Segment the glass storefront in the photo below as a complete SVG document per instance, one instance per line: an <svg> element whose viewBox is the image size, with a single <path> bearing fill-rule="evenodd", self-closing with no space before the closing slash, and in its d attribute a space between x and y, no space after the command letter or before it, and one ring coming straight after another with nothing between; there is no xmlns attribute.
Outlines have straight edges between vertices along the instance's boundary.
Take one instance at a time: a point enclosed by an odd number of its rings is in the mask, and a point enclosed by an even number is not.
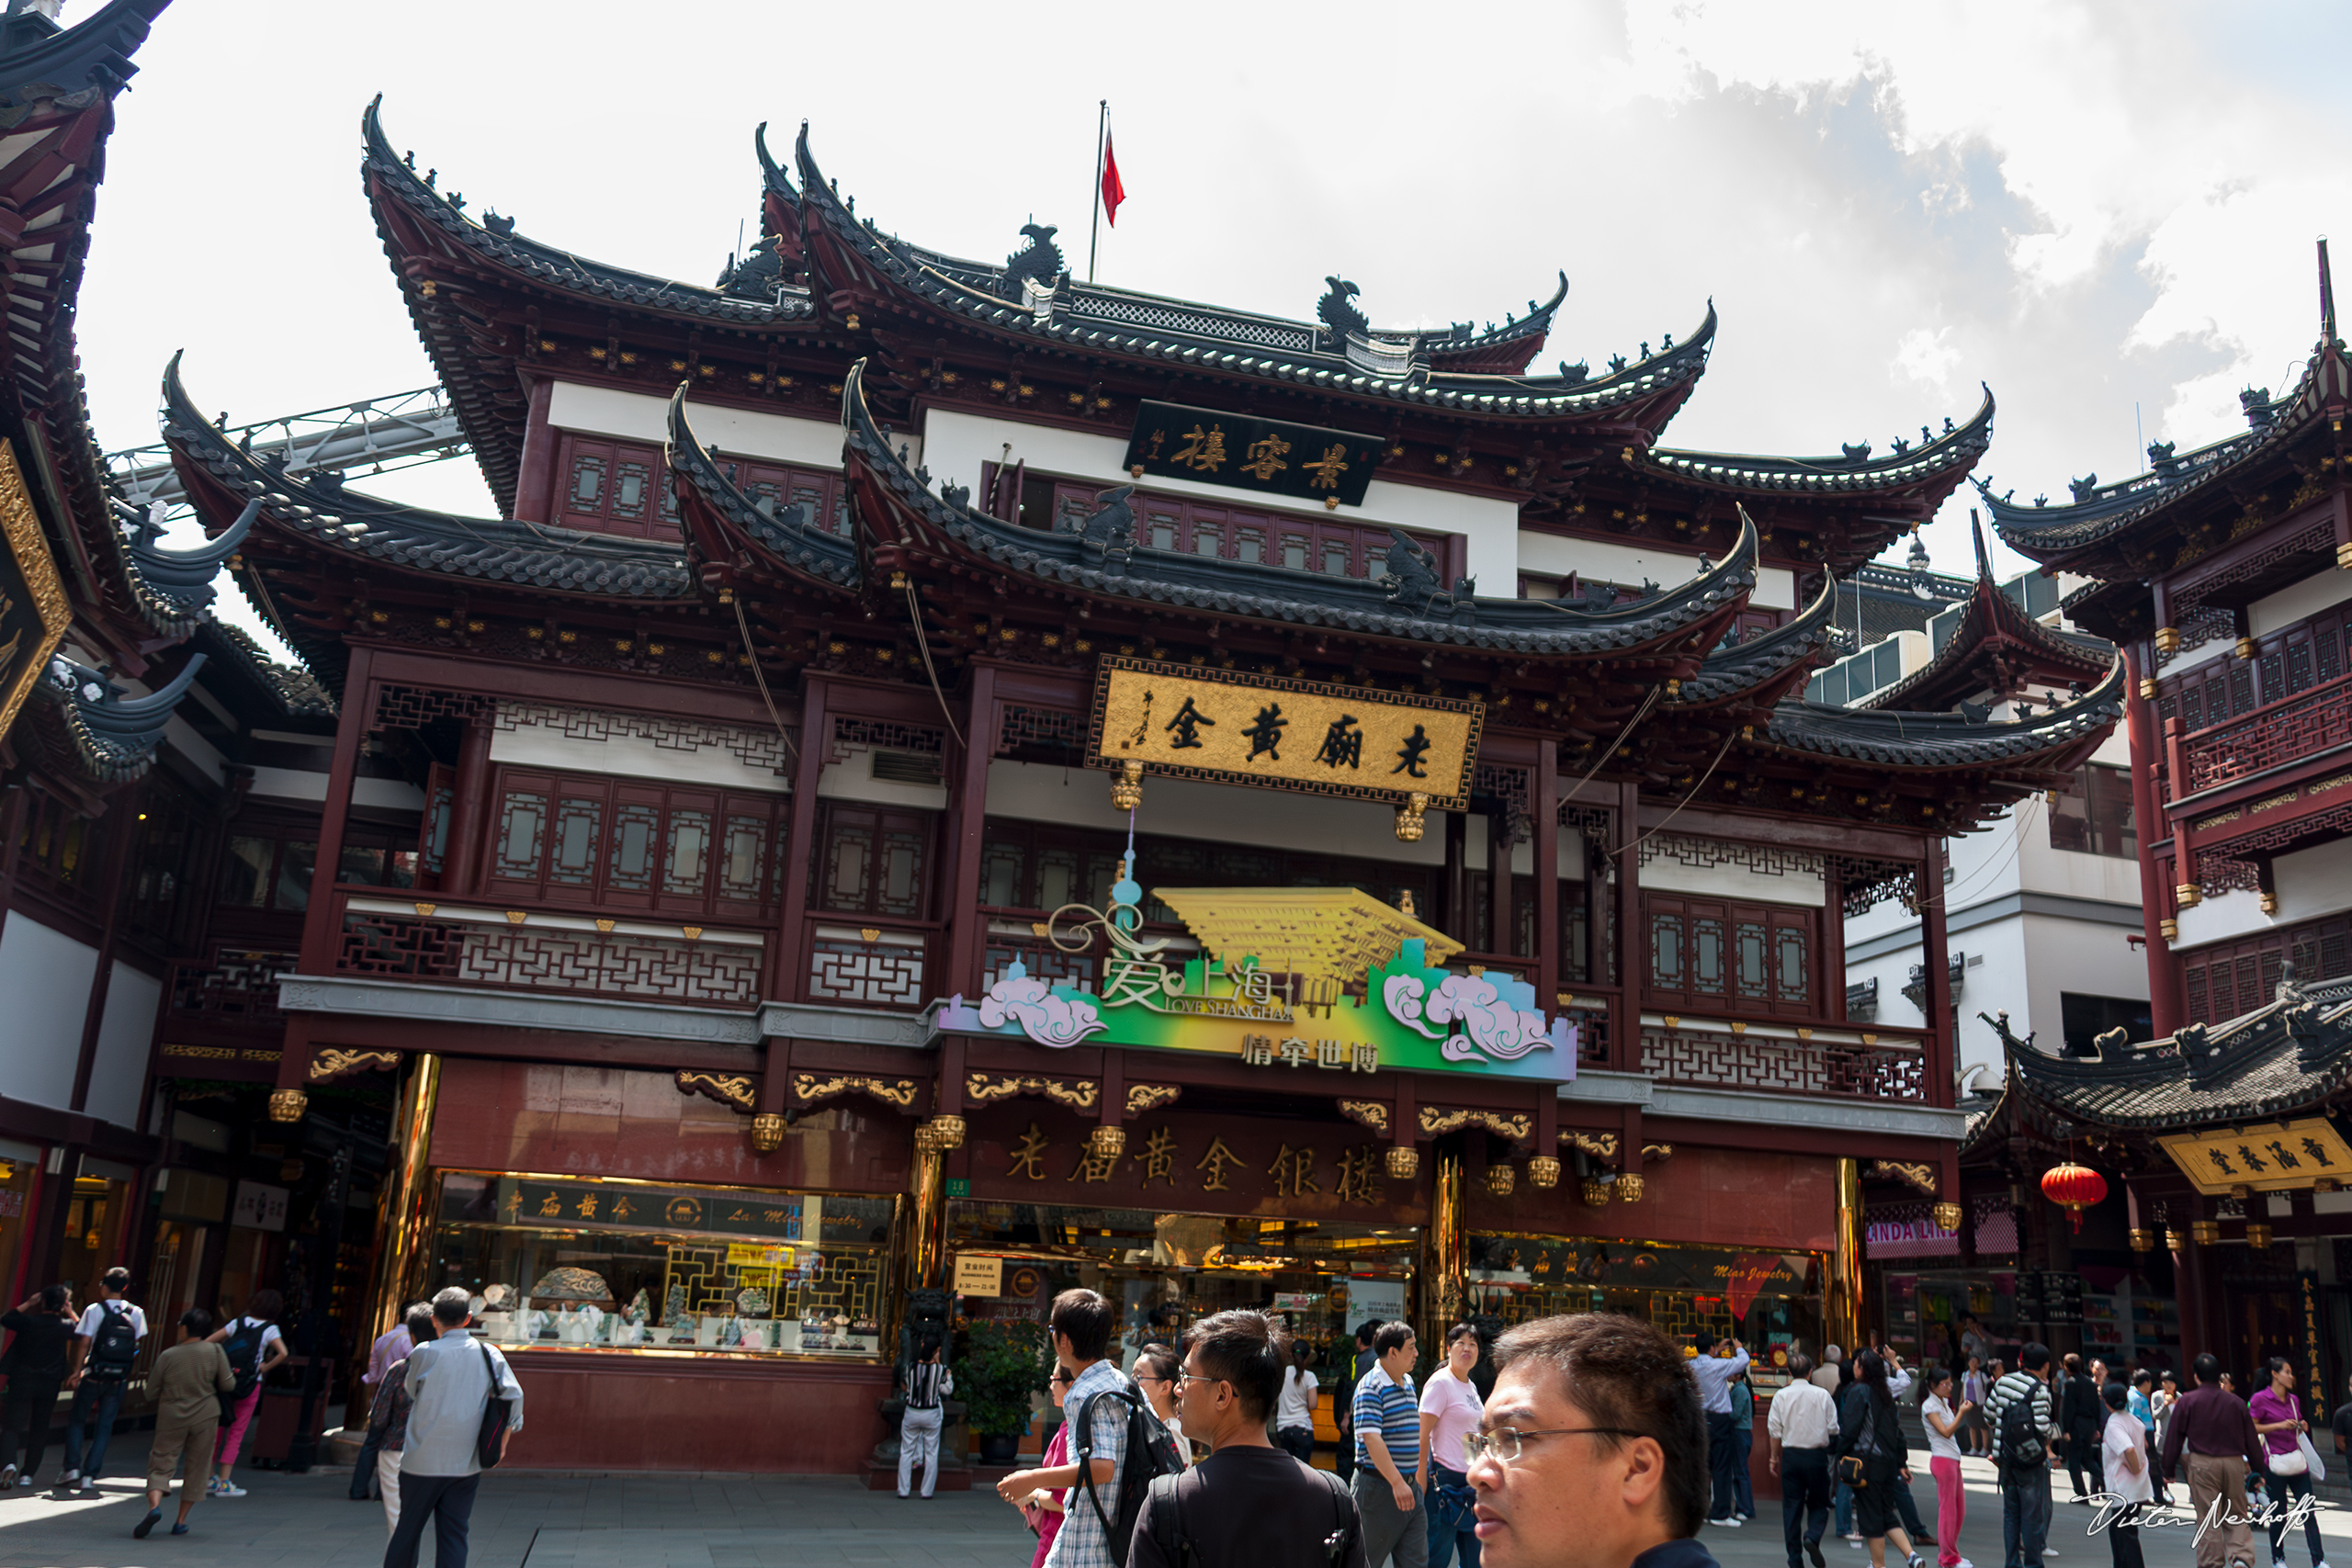
<svg viewBox="0 0 2352 1568"><path fill-rule="evenodd" d="M894 1198L455 1170L439 1173L437 1223L425 1269L424 1294L456 1283L473 1292L479 1330L502 1347L870 1359L879 1356L890 1274Z"/></svg>
<svg viewBox="0 0 2352 1568"><path fill-rule="evenodd" d="M1100 1291L1120 1313L1116 1333L1123 1365L1131 1368L1138 1348L1153 1341L1175 1344L1190 1323L1220 1310L1249 1308L1281 1314L1294 1335L1317 1347L1318 1366L1351 1341L1352 1326L1369 1317L1407 1317L1422 1235L1419 1227L956 1200L948 1205L949 1254L1002 1260L1001 1294L991 1299L966 1299L971 1316L1043 1319L1055 1293L1079 1285Z"/></svg>
<svg viewBox="0 0 2352 1568"><path fill-rule="evenodd" d="M1624 1313L1644 1319L1689 1346L1702 1328L1747 1346L1755 1363L1749 1382L1765 1390L1785 1385L1787 1356L1797 1348L1816 1356L1821 1348L1828 1262L1824 1253L1747 1250L1617 1239L1481 1233L1469 1237L1468 1292L1472 1311L1511 1325L1551 1315L1601 1311Z"/></svg>

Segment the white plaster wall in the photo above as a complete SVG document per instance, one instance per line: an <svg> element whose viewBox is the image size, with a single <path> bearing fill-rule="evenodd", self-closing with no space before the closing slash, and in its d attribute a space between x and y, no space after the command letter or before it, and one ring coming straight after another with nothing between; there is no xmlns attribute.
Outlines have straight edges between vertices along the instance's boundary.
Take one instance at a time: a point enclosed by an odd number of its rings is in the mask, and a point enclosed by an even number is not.
<svg viewBox="0 0 2352 1568"><path fill-rule="evenodd" d="M2216 659L2232 655L2235 640L2227 637L2216 637L2165 661L2158 671L2159 678L2177 675Z"/></svg>
<svg viewBox="0 0 2352 1568"><path fill-rule="evenodd" d="M706 447L735 456L763 458L823 468L840 468L844 436L838 420L807 418L700 403L689 400L686 418L695 434ZM548 422L561 430L612 439L666 445L668 398L559 380L551 390Z"/></svg>
<svg viewBox="0 0 2352 1568"><path fill-rule="evenodd" d="M662 747L650 738L616 731L604 739L569 736L554 726L522 723L513 729L493 729L490 755L497 762L655 779L665 782L709 784L731 789L789 793L789 780L772 770L742 762L726 745L713 744L688 750Z"/></svg>
<svg viewBox="0 0 2352 1568"><path fill-rule="evenodd" d="M2286 924L2352 908L2352 839L2344 839L2277 857L2272 867L2279 909L2274 923Z"/></svg>
<svg viewBox="0 0 2352 1568"><path fill-rule="evenodd" d="M1701 573L1700 556L1536 532L1521 533L1518 543L1520 570L1543 575L1562 577L1574 570L1585 577L1626 585L1651 580L1668 589L1689 581ZM1750 602L1757 608L1795 609L1795 574L1789 569L1760 567Z"/></svg>
<svg viewBox="0 0 2352 1568"><path fill-rule="evenodd" d="M2275 922L2261 912L2258 894L2251 890L2233 890L2204 899L2194 907L2178 911L2177 948L2191 948L2207 943L2234 939L2270 929Z"/></svg>
<svg viewBox="0 0 2352 1568"><path fill-rule="evenodd" d="M2138 908L2143 901L2138 860L2052 848L2049 843L2045 807L2037 813L2028 831L2020 835L2017 885L2032 891L2102 901Z"/></svg>
<svg viewBox="0 0 2352 1568"><path fill-rule="evenodd" d="M2041 1043L2054 1051L2064 1044L2064 1028L2060 998L2063 992L2145 1001L2150 994L2145 953L2128 941L2132 932L2120 926L2043 916L2023 918L2025 944L2019 956L2030 994L2033 1026L2041 1032Z"/></svg>
<svg viewBox="0 0 2352 1568"><path fill-rule="evenodd" d="M1106 486L1130 481L1123 463L1128 444L1125 433L1094 434L942 409L929 410L923 433L925 459L937 482L960 482L978 490L983 462L1026 462L1031 469L1101 480ZM1385 525L1464 536L1469 570L1488 596L1513 597L1519 563L1517 506L1514 502L1374 479L1361 508L1341 506L1335 515L1352 523ZM1232 488L1155 475L1148 481L1151 488L1227 505L1250 504Z"/></svg>
<svg viewBox="0 0 2352 1568"><path fill-rule="evenodd" d="M97 956L96 950L34 920L20 910L10 914L0 931L0 1094L60 1109L68 1109Z"/></svg>
<svg viewBox="0 0 2352 1568"><path fill-rule="evenodd" d="M2273 594L2256 601L2247 607L2252 634L2257 638L2352 598L2352 571L2326 570L2306 578Z"/></svg>
<svg viewBox="0 0 2352 1568"><path fill-rule="evenodd" d="M92 1115L125 1127L138 1126L151 1045L162 996L162 981L119 961L113 964L94 1057L93 1072L85 1109Z"/></svg>
<svg viewBox="0 0 2352 1568"><path fill-rule="evenodd" d="M330 776L327 773L260 766L254 768L253 795L313 802L323 802ZM362 777L355 780L351 803L360 806L392 810L419 811L425 806L424 788L402 780Z"/></svg>
<svg viewBox="0 0 2352 1568"><path fill-rule="evenodd" d="M1778 875L1762 874L1736 864L1693 866L1665 854L1640 867L1640 884L1645 889L1714 897L1820 908L1826 901L1822 874L1792 872Z"/></svg>
<svg viewBox="0 0 2352 1568"><path fill-rule="evenodd" d="M929 811L944 811L949 803L946 784L924 784L873 777L873 750L860 748L838 761L824 764L817 785L819 796L859 801L881 806Z"/></svg>

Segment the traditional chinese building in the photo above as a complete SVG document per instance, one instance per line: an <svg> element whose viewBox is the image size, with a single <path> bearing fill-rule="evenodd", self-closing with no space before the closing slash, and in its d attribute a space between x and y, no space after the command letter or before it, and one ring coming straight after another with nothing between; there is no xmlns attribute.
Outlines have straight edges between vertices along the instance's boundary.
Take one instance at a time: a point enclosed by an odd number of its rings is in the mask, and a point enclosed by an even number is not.
<svg viewBox="0 0 2352 1568"><path fill-rule="evenodd" d="M2052 1269L2103 1269L2159 1298L2154 1350L2211 1348L2245 1374L2272 1353L2294 1357L2314 1392L2343 1387L2350 1201L2342 1193L2338 1047L2345 978L2352 976L2352 878L2346 875L2352 778L2342 759L2347 740L2345 602L2352 597L2352 519L2343 482L2342 425L2352 389L2321 245L2321 335L2296 385L2276 399L2265 388L2242 393L2246 431L2185 455L2167 442L2150 447L2151 471L2118 485L2077 479L2066 504L1985 494L2001 536L2046 570L2094 579L2065 601L2071 620L2121 645L2133 674L2127 704L2133 846L2140 864L2154 1040L2119 1027L2058 1055L2008 1038L2005 1093L1965 1145L1972 1182L2006 1183ZM2107 1199L2086 1213L2079 1239L2036 1194L2047 1170L2074 1161L2101 1173Z"/></svg>
<svg viewBox="0 0 2352 1568"><path fill-rule="evenodd" d="M1961 1186L1939 845L2073 776L2120 715L2120 669L2030 713L1848 708L1802 700L1864 564L1935 510L1986 448L1993 406L1881 456L1778 458L1678 451L1662 435L1705 371L1715 320L1607 363L1532 375L1566 293L1489 330L1381 331L1334 277L1310 321L1260 316L1076 282L1042 225L1001 265L930 252L855 214L801 135L787 167L761 153L761 243L708 288L587 262L438 188L367 112L363 186L400 288L499 507L459 518L384 501L222 432L170 367L164 434L213 547L153 569L204 585L218 563L316 676L316 692L241 656L251 705L143 743L239 815L206 820L208 911L178 940L152 1032L153 1093L221 1108L128 1152L144 1172L201 1158L251 1186L256 1160L331 1150L379 1201L325 1299L356 1343L422 1292L464 1283L532 1386L531 1464L854 1469L876 1442L898 1326L912 1313L1027 1317L1072 1282L1111 1294L1130 1347L1222 1305L1270 1305L1327 1346L1365 1316L1506 1319L1605 1304L1737 1335L1764 1355L1857 1330L1864 1186L1950 1203ZM1843 923L1890 898L1920 907L1930 1002L1917 1028L1849 1014ZM314 1176L289 1186L314 1280L344 1216ZM82 525L125 559L142 547L101 509ZM57 710L62 734L108 707L105 693ZM260 1272L304 1267L283 1244L253 1253Z"/></svg>

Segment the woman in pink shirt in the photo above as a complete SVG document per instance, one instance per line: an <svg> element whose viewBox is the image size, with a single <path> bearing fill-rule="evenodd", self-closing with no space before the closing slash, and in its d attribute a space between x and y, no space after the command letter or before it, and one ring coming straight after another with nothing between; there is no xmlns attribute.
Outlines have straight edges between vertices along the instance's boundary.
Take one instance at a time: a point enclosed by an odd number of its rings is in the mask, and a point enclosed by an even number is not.
<svg viewBox="0 0 2352 1568"><path fill-rule="evenodd" d="M1039 1540L1030 1568L1041 1568L1065 1517L1066 1490L1038 1490L1022 1503L1022 1510ZM1042 1457L1041 1468L1052 1468L1068 1463L1069 1425L1067 1419L1057 1427ZM1057 1410L1063 1409L1066 1393L1073 1380L1068 1371L1057 1366L1049 1380L1050 1397Z"/></svg>
<svg viewBox="0 0 2352 1568"><path fill-rule="evenodd" d="M2271 1561L2275 1568L2286 1563L2284 1543L2289 1514L2297 1502L2307 1504L2312 1495L2312 1482L2297 1438L2309 1428L2301 1416L2299 1401L2293 1392L2296 1373L2284 1358L2272 1357L2266 1362L2270 1382L2248 1400L2248 1408L2262 1440L2274 1513L2270 1525ZM2313 1565L2324 1563L2325 1556L2315 1515L2307 1508L2302 1520Z"/></svg>
<svg viewBox="0 0 2352 1568"><path fill-rule="evenodd" d="M1464 1568L1480 1568L1480 1543L1476 1533L1475 1496L1467 1482L1463 1438L1480 1426L1484 1404L1469 1375L1480 1354L1480 1342L1474 1327L1459 1323L1446 1333L1447 1364L1429 1377L1419 1404L1421 1474L1427 1477L1427 1568L1448 1568L1458 1548Z"/></svg>

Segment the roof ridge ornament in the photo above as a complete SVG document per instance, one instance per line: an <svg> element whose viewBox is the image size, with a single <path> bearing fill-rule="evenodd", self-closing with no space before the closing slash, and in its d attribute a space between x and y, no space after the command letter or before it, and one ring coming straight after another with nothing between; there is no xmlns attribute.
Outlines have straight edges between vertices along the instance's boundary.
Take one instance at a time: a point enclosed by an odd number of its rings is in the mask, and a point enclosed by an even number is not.
<svg viewBox="0 0 2352 1568"><path fill-rule="evenodd" d="M1331 331L1336 340L1342 344L1349 336L1371 337L1372 330L1368 318L1352 301L1361 292L1359 286L1336 275L1327 275L1327 291L1317 305L1317 315Z"/></svg>

